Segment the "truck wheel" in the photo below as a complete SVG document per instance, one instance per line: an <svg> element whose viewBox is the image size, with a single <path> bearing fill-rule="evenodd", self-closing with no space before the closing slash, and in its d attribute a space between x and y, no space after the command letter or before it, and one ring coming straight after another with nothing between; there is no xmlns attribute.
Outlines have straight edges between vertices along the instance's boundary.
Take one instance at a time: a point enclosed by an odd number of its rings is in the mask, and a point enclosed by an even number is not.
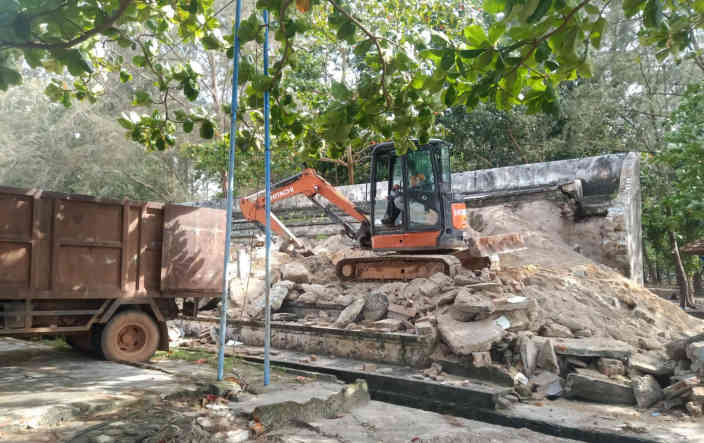
<svg viewBox="0 0 704 443"><path fill-rule="evenodd" d="M80 351L86 353L95 353L95 349L93 345L92 331L71 335L65 336L65 342L75 350Z"/></svg>
<svg viewBox="0 0 704 443"><path fill-rule="evenodd" d="M156 352L159 342L159 331L155 321L148 315L140 311L131 310L122 312L114 316L107 324L101 333L101 348L105 357L110 360L138 362L147 360Z"/></svg>

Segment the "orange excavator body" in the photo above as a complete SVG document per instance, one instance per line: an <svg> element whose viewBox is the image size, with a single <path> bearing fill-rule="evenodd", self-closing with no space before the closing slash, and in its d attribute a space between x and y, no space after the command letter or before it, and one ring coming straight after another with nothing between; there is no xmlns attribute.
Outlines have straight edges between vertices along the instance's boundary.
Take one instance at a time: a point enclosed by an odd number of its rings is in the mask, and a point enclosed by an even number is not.
<svg viewBox="0 0 704 443"><path fill-rule="evenodd" d="M309 168L272 186L271 203L299 195L305 195L331 218L342 225L347 235L357 240L362 247L382 252L410 252L414 255L394 254L341 260L337 265L338 277L347 280L406 280L419 277L427 277L438 271L453 275L461 264L476 263L477 258L523 248L522 238L516 234L496 238L471 235L466 216L466 203L452 196L449 169L449 145L433 139L430 143L404 155L397 155L392 143L381 143L372 149L370 213L358 207L313 169ZM240 208L245 219L256 222L262 227L265 222L265 192L261 191L240 199ZM305 250L305 245L271 212L271 230ZM360 228L356 230L327 206L318 201L318 197L323 197L333 206L360 223ZM377 192L377 184L387 187L387 192ZM492 245L501 245L501 251L492 250Z"/></svg>

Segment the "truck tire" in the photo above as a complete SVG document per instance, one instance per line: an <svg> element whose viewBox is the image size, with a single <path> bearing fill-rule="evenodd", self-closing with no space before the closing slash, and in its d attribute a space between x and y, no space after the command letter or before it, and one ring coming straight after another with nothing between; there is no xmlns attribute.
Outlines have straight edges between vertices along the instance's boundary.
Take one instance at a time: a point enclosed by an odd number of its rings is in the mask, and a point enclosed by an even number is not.
<svg viewBox="0 0 704 443"><path fill-rule="evenodd" d="M106 359L116 361L122 361L139 362L148 360L155 352L159 344L160 336L156 322L146 313L134 310L119 312L108 322L101 334L101 348Z"/></svg>

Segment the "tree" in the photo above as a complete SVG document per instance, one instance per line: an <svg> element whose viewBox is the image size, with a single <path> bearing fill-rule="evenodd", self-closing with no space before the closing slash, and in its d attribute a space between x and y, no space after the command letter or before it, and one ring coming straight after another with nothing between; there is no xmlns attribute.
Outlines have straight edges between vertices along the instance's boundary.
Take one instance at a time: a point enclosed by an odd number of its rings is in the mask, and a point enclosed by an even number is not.
<svg viewBox="0 0 704 443"><path fill-rule="evenodd" d="M480 8L460 1L428 3L397 0L381 3L340 3L336 0L296 2L297 12L292 0L259 0L257 7L270 9L274 18L273 30L279 52L269 77L257 72L251 64L242 64L243 104L250 104L263 90L271 90L279 138L296 141L310 131L330 146L332 157L341 156L349 139L358 141L356 148L364 147L358 135L369 134L394 139L402 150L409 146L408 137L415 136L424 141L434 129L434 112L463 103L471 110L481 102L491 102L500 110L523 104L529 112L555 113L559 109L557 87L562 81L591 76L590 52L599 48L607 23L604 15L610 8L610 0L485 0ZM127 81L134 74L123 70L125 59L107 57L100 48L117 44L141 53L131 58L138 69L150 71L156 78L158 97L137 90L135 103L155 106L150 114L124 116L120 122L135 140L154 150L174 146L177 124L188 134L196 124L206 140L216 134L213 117L184 105L167 110L170 95L178 94L191 101L198 99L199 70L192 65L160 63L156 56L161 45L195 44L207 50L231 52L233 36L223 32L212 0L87 0L81 3L62 0L10 0L0 5L0 25L10 31L0 41L0 90L21 82L20 61L24 61L32 68L60 74L66 67L74 78L73 85L59 80L46 89L50 97L67 105L74 99L95 99L101 89L96 84L101 70L117 71ZM286 71L295 68L300 44L316 32L341 47L352 48L359 74L352 84L335 85L333 99L314 119L299 118L296 100L281 84ZM641 17L643 44L661 47L658 57L701 57L694 36L704 24L701 1L667 0L626 0L622 5L627 15ZM240 39L243 43L263 41L260 15L255 11L241 23ZM461 34L445 25L461 8L465 20ZM412 24L399 32L394 27L405 20Z"/></svg>

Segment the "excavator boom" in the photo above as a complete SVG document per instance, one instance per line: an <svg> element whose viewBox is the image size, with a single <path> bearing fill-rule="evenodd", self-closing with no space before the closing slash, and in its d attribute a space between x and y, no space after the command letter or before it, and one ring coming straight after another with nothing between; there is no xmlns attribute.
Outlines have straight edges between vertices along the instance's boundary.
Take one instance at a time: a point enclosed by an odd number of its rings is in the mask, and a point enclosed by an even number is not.
<svg viewBox="0 0 704 443"><path fill-rule="evenodd" d="M271 194L271 204L301 194L307 197L317 206L321 207L329 217L341 224L349 237L359 239L363 245L368 239L368 218L359 208L322 177L313 169L309 168L274 185ZM240 208L245 219L258 222L262 227L265 223L265 191L261 191L240 199ZM271 228L275 233L292 242L299 248L304 248L303 244L272 212L271 217ZM329 208L320 203L316 198L318 196L324 197L333 205L360 222L362 226L358 232L348 223L342 219Z"/></svg>

